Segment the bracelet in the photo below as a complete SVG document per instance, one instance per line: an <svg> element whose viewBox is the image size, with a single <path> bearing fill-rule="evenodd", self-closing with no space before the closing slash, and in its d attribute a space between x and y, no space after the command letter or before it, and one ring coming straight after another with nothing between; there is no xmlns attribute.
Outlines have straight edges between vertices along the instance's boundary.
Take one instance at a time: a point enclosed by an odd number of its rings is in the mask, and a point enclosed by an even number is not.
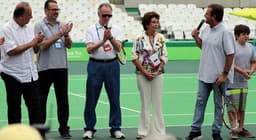
<svg viewBox="0 0 256 140"><path fill-rule="evenodd" d="M114 37L112 36L107 39L111 41Z"/></svg>

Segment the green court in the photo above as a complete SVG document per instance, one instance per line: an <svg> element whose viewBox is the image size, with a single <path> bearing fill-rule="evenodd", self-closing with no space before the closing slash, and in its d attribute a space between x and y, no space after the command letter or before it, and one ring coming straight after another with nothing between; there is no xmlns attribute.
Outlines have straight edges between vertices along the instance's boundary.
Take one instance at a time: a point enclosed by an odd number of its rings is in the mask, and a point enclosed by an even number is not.
<svg viewBox="0 0 256 140"><path fill-rule="evenodd" d="M197 90L197 72L189 70L191 72L182 72L178 70L174 71L167 70L164 77L163 112L168 134L173 134L179 137L184 137L190 132L190 125L192 121ZM121 98L122 120L122 125L124 133L127 135L127 139L135 139L139 117L140 109L140 99L137 87L135 74L131 72L122 72L121 77ZM82 139L83 129L84 128L83 113L85 102L85 92L86 74L69 74L69 90L70 112L69 125L70 123L72 139ZM96 129L98 129L95 139L110 139L108 127L109 106L107 96L104 89L102 93L97 106L97 122ZM246 127L254 133L256 133L256 110L255 106L256 94L255 76L249 81L249 91L246 116ZM58 127L56 112L56 104L53 89L51 89L51 94L49 95L48 106L48 118L47 122L51 124L51 132L46 135L50 139L60 139L57 131ZM203 139L211 139L211 126L213 119L213 99L211 96L208 103L202 132L203 134ZM7 124L5 90L3 81L0 79L0 127L1 127ZM23 101L22 106L22 113L23 123L28 123L27 112ZM229 139L228 131L224 126L222 135L224 139ZM172 61L168 66L168 69L172 69L172 67L176 67ZM126 67L131 67L133 64L128 64L127 66L121 67L122 71L125 71ZM51 105L53 107L52 115L49 116L49 113ZM82 68L85 72L85 67Z"/></svg>

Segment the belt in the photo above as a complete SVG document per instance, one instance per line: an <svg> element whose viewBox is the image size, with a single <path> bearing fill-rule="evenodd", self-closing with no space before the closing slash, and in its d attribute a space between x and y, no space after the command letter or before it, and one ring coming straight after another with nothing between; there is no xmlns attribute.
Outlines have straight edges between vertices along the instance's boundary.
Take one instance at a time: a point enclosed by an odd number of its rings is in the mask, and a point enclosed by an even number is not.
<svg viewBox="0 0 256 140"><path fill-rule="evenodd" d="M104 59L99 59L91 58L90 56L89 60L92 61L102 63L109 63L113 61L117 60L117 57L110 59L102 60Z"/></svg>

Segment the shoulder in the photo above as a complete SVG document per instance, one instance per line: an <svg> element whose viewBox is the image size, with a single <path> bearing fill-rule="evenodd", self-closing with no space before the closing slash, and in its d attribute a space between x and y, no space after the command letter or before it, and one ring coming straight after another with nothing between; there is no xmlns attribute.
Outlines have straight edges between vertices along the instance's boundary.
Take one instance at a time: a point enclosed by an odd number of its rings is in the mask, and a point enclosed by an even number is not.
<svg viewBox="0 0 256 140"><path fill-rule="evenodd" d="M156 36L158 39L165 40L165 38L163 34L159 33L157 33Z"/></svg>
<svg viewBox="0 0 256 140"><path fill-rule="evenodd" d="M86 30L87 32L91 32L95 30L96 32L96 25L90 25Z"/></svg>
<svg viewBox="0 0 256 140"><path fill-rule="evenodd" d="M111 26L112 30L121 31L121 28L120 27L116 25L113 25Z"/></svg>

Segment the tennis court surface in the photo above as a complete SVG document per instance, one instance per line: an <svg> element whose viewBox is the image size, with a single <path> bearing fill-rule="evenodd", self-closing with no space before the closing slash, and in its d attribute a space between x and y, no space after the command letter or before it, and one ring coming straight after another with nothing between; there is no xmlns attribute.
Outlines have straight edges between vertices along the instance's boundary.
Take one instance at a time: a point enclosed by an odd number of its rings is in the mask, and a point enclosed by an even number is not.
<svg viewBox="0 0 256 140"><path fill-rule="evenodd" d="M187 67L187 69L181 68L183 67L177 68L176 62L170 62L167 67L164 77L163 110L167 133L183 138L187 136L190 130L190 126L192 121L197 89L197 62L188 67L188 65L183 62L179 62L182 66ZM122 121L122 131L126 134L127 140L134 140L136 136L140 110L140 100L139 93L137 89L136 77L133 72L134 70L132 64L128 64L125 66L121 66L121 99ZM70 115L69 122L71 129L72 140L78 140L82 139L84 124L83 117L83 113L85 102L85 95L86 73L72 72L69 74L69 87ZM95 140L103 140L111 139L110 137L108 125L109 107L107 96L105 90L102 91L97 107L97 122L96 127L97 131L95 135ZM256 80L254 76L249 83L249 91L246 116L246 127L256 135L256 109L255 105L256 95ZM58 125L56 113L56 103L53 88L51 88L51 93L49 94L48 105L48 117L47 121L51 126L51 130L47 135L48 139L56 140L60 139L58 132ZM203 135L203 140L211 140L211 125L213 121L213 113L214 109L212 96L211 95L207 107L202 131ZM0 79L0 127L1 127L7 124L5 90L3 81ZM22 102L22 123L28 123L27 111L25 108L24 102ZM224 125L222 135L224 139L229 139L228 131ZM84 64L76 68L77 71L86 71L85 64ZM51 105L52 103L52 113L49 113Z"/></svg>

